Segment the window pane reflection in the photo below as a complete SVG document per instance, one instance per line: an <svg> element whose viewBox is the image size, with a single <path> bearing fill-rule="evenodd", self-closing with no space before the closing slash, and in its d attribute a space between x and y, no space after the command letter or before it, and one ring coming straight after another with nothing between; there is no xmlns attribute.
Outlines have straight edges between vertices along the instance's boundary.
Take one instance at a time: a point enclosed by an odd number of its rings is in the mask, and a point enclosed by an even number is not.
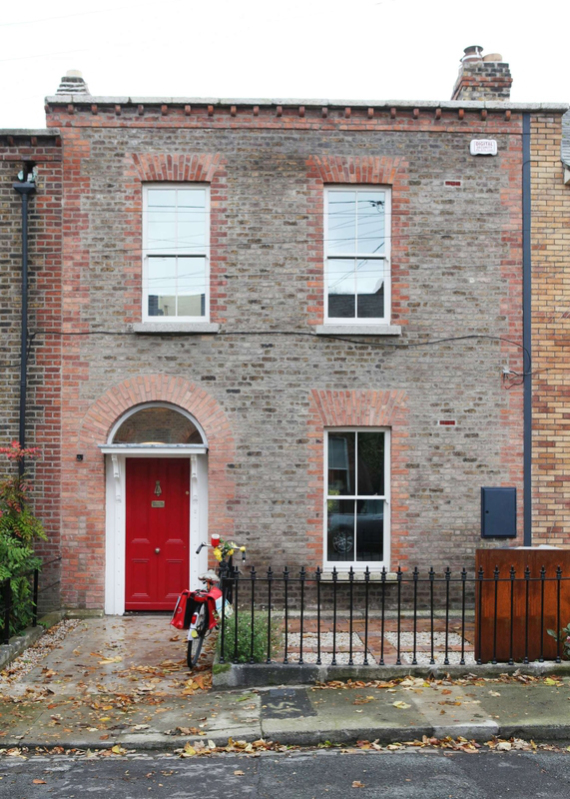
<svg viewBox="0 0 570 799"><path fill-rule="evenodd" d="M358 494L363 496L378 495L384 496L384 464L385 460L384 443L385 437L383 432L359 432L358 437Z"/></svg>
<svg viewBox="0 0 570 799"><path fill-rule="evenodd" d="M357 500L356 526L356 561L383 561L384 510L384 500Z"/></svg>
<svg viewBox="0 0 570 799"><path fill-rule="evenodd" d="M355 274L355 261L351 259L329 259L327 267L328 305L328 317L343 318L355 318L355 311L356 279Z"/></svg>
<svg viewBox="0 0 570 799"><path fill-rule="evenodd" d="M357 316L360 318L380 318L384 316L384 274L385 262L382 260L359 260L357 266Z"/></svg>
<svg viewBox="0 0 570 799"><path fill-rule="evenodd" d="M148 261L148 316L176 316L176 258L169 258L152 257Z"/></svg>
<svg viewBox="0 0 570 799"><path fill-rule="evenodd" d="M345 432L336 434L329 434L328 447L328 495L354 495L356 491L355 482L355 432Z"/></svg>
<svg viewBox="0 0 570 799"><path fill-rule="evenodd" d="M359 192L358 197L358 225L357 229L358 239L358 254L383 254L385 243L384 213L385 203L385 192Z"/></svg>
<svg viewBox="0 0 570 799"><path fill-rule="evenodd" d="M113 443L136 444L199 444L203 443L199 432L190 419L173 409L167 408L144 408L128 417L120 427L113 439Z"/></svg>
<svg viewBox="0 0 570 799"><path fill-rule="evenodd" d="M327 500L327 529L328 533L327 540L328 559L335 561L354 561L354 524L355 500Z"/></svg>
<svg viewBox="0 0 570 799"><path fill-rule="evenodd" d="M352 191L335 191L328 194L328 236L327 247L329 253L354 253L356 236L356 193Z"/></svg>
<svg viewBox="0 0 570 799"><path fill-rule="evenodd" d="M206 258L178 258L178 267L177 293L178 297L177 316L201 317L205 315L206 269Z"/></svg>

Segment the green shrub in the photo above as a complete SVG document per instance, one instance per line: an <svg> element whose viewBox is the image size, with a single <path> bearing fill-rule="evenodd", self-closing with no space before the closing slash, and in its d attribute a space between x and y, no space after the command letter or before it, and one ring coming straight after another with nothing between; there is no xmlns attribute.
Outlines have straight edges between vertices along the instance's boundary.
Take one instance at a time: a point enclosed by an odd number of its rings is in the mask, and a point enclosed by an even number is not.
<svg viewBox="0 0 570 799"><path fill-rule="evenodd" d="M31 512L28 506L28 497L32 487L27 475L19 473L19 465L26 458L36 457L37 449L21 449L18 442L13 442L11 446L0 448L0 455L4 455L12 465L12 469L18 468L18 473L8 474L0 483L0 582L10 579L12 599L12 609L10 623L10 634L14 635L22 631L31 622L33 611L30 577L18 576L40 567L41 559L34 555L33 544L36 539L46 540L42 524ZM2 600L0 595L0 610Z"/></svg>
<svg viewBox="0 0 570 799"><path fill-rule="evenodd" d="M235 658L236 622L234 615L226 617L224 624L224 660L239 663L248 663L252 661L256 663L266 662L268 646L268 621L267 614L263 612L254 612L253 636L251 624L251 613L246 610L238 611L237 626L237 658ZM271 619L270 655L273 656L281 641L280 622ZM217 644L219 657L222 653L221 649L222 639L221 624ZM253 656L252 653L252 637L253 639Z"/></svg>

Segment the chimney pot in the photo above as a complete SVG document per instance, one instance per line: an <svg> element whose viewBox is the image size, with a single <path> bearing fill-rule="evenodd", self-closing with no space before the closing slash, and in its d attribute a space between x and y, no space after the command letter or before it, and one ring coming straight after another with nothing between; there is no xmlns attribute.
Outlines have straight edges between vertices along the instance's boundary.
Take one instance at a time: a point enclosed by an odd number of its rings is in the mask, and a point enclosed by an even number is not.
<svg viewBox="0 0 570 799"><path fill-rule="evenodd" d="M61 81L56 94L73 94L90 95L88 87L82 75L81 71L77 70L68 70L65 76L61 78Z"/></svg>
<svg viewBox="0 0 570 799"><path fill-rule="evenodd" d="M502 60L502 56L496 52L486 56L482 55L482 46L470 46L465 49L461 62L458 76L452 94L452 100L467 101L508 101L510 97L510 91L512 80L509 65Z"/></svg>
<svg viewBox="0 0 570 799"><path fill-rule="evenodd" d="M460 61L463 63L473 61L479 61L483 60L482 56L482 52L483 48L480 46L469 46L464 49L464 54Z"/></svg>

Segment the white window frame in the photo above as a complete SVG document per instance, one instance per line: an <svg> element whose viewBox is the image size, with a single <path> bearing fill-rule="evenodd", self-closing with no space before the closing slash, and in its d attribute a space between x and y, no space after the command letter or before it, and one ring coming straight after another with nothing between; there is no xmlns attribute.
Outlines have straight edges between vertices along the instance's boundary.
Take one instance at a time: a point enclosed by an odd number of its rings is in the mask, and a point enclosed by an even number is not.
<svg viewBox="0 0 570 799"><path fill-rule="evenodd" d="M324 314L326 325L389 325L391 314L391 262L390 258L391 250L391 187L382 185L338 184L325 186L324 219ZM384 263L384 317L329 317L328 282L327 278L329 258L328 245L329 237L328 232L329 200L336 192L353 191L364 193L369 193L381 191L385 193L384 222L385 237L384 252L381 256L361 254L355 252L339 253L334 253L334 258L353 258L358 257L372 259Z"/></svg>
<svg viewBox="0 0 570 799"><path fill-rule="evenodd" d="M143 256L142 275L142 320L144 324L177 325L184 323L210 323L210 219L211 205L209 184L199 183L183 183L159 182L144 184L143 189L142 258ZM204 189L206 193L205 234L205 240L206 244L203 252L195 253L191 257L205 258L206 265L205 272L205 301L204 316L153 316L148 314L148 266L149 256L147 244L148 240L148 191L154 189L191 189L195 188ZM153 256L159 256L161 252L153 252ZM168 251L169 255L178 254ZM186 253L182 254L187 257Z"/></svg>
<svg viewBox="0 0 570 799"><path fill-rule="evenodd" d="M391 498L391 428L377 427L340 427L325 429L324 446L324 492L323 515L323 534L324 538L323 553L323 566L325 571L330 572L334 567L341 572L347 571L352 567L354 571L363 571L368 567L370 571L376 572L385 567L388 572L390 568ZM329 435L346 432L363 433L375 432L384 434L384 495L328 495ZM328 500L383 500L384 504L383 535L383 551L384 557L383 561L328 560ZM356 528L355 526L354 544L353 551L356 556ZM355 461L358 457L358 444L356 438Z"/></svg>

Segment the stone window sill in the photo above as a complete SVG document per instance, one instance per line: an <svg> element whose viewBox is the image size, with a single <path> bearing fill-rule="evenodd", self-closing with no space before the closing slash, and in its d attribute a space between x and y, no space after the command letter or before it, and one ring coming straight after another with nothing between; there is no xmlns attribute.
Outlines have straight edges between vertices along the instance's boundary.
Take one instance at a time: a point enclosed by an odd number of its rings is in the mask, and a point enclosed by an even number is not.
<svg viewBox="0 0 570 799"><path fill-rule="evenodd" d="M333 576L332 567L327 565L321 575L321 580L323 581L332 582ZM365 582L365 570L355 570L353 571L354 582ZM338 581L349 581L349 570L339 570L337 567L337 577ZM382 578L382 572L370 570L370 581L380 582ZM386 572L386 582L392 582L397 580L397 572Z"/></svg>
<svg viewBox="0 0 570 799"><path fill-rule="evenodd" d="M322 335L339 336L348 335L352 336L357 335L380 336L397 336L401 335L401 326L397 325L381 324L324 324L316 327L315 331L317 335Z"/></svg>
<svg viewBox="0 0 570 799"><path fill-rule="evenodd" d="M195 322L175 323L153 322L145 322L132 325L132 332L139 334L186 334L190 335L195 334L214 334L218 332L220 327L218 323Z"/></svg>

